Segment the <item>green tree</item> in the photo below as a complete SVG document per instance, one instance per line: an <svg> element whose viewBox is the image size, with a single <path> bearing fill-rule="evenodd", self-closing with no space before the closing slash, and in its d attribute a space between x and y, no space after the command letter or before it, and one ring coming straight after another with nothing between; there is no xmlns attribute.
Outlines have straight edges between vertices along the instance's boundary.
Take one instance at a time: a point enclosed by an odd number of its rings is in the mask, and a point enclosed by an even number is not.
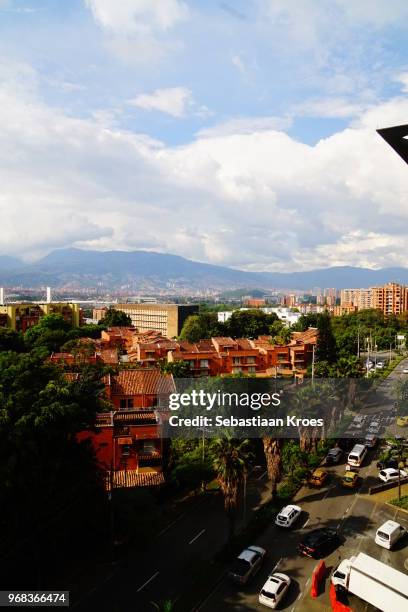
<svg viewBox="0 0 408 612"><path fill-rule="evenodd" d="M330 365L336 361L336 341L332 331L330 315L328 313L324 313L319 316L317 325L318 333L316 352L316 357L318 361L327 361Z"/></svg>
<svg viewBox="0 0 408 612"><path fill-rule="evenodd" d="M0 352L7 351L20 352L24 352L26 349L24 342L23 335L19 332L6 328L0 328Z"/></svg>
<svg viewBox="0 0 408 612"><path fill-rule="evenodd" d="M163 374L171 374L175 378L187 378L191 375L190 369L187 363L181 360L177 360L173 362L169 362L165 359L161 359L157 362L160 370Z"/></svg>
<svg viewBox="0 0 408 612"><path fill-rule="evenodd" d="M282 452L283 440L279 438L275 438L264 436L263 439L263 447L267 465L268 478L270 479L271 487L272 499L275 499L277 492L277 486L281 479L282 475Z"/></svg>
<svg viewBox="0 0 408 612"><path fill-rule="evenodd" d="M60 347L69 339L69 332L72 328L71 324L63 318L62 314L50 314L41 318L37 324L26 331L24 338L29 348L40 347L44 347L50 352L59 351Z"/></svg>
<svg viewBox="0 0 408 612"><path fill-rule="evenodd" d="M218 318L216 312L204 312L197 315L192 315L187 318L180 333L180 340L184 340L190 342L195 343L202 339L207 339L213 337L218 336L222 330L222 324L218 323Z"/></svg>
<svg viewBox="0 0 408 612"><path fill-rule="evenodd" d="M104 317L97 323L106 327L128 327L132 326L132 322L130 316L125 313L114 308L110 307L106 312Z"/></svg>
<svg viewBox="0 0 408 612"><path fill-rule="evenodd" d="M231 539L234 534L236 514L238 503L238 494L247 472L249 460L251 456L249 449L249 440L236 440L227 435L223 437L215 439L211 449L213 456L213 466L224 497L224 506L229 522L229 538Z"/></svg>
<svg viewBox="0 0 408 612"><path fill-rule="evenodd" d="M247 310L237 310L233 312L230 318L225 324L226 333L234 338L255 338L261 335L269 335L270 326L279 319L276 314L267 314L258 309L251 309Z"/></svg>
<svg viewBox="0 0 408 612"><path fill-rule="evenodd" d="M100 380L100 374L96 369L86 368L78 381L68 381L59 369L45 363L41 351L30 354L0 353L0 508L0 534L3 565L3 579L10 585L25 584L29 588L40 586L57 568L61 569L68 560L76 557L86 539L88 547L98 547L108 523L103 481L90 446L77 440L78 432L93 427L96 411L102 408L101 394L104 387Z"/></svg>

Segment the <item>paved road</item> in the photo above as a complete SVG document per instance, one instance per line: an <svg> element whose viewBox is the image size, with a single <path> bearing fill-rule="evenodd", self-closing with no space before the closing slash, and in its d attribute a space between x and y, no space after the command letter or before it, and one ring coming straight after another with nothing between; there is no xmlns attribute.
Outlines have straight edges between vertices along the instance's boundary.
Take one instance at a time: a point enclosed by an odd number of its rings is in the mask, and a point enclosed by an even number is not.
<svg viewBox="0 0 408 612"><path fill-rule="evenodd" d="M408 528L408 514L386 507L382 504L373 502L366 493L369 484L377 481L377 470L374 460L360 471L364 481L358 492L349 491L340 487L339 480L344 472L344 464L330 469L331 478L327 488L317 491L304 487L296 497L296 503L302 507L303 519L298 527L287 532L272 525L255 543L269 550L269 556L262 569L249 585L243 588L238 588L230 584L227 578L222 580L199 609L202 612L265 610L258 602L258 594L268 575L275 569L289 575L293 581L288 595L279 609L302 612L306 610L321 610L330 605L327 594L315 600L310 599L310 578L317 561L298 555L296 548L298 543L304 533L321 526L338 527L343 543L324 560L329 568L335 568L341 560L362 551L388 563L405 572L404 564L408 558L408 542L404 542L404 546L398 550L390 552L375 545L374 540L375 530L388 518L395 518ZM353 610L366 609L366 604L361 608L360 602L353 602Z"/></svg>
<svg viewBox="0 0 408 612"><path fill-rule="evenodd" d="M176 601L184 590L193 589L197 573L202 568L204 572L206 565L226 543L228 534L228 525L223 505L222 496L214 494L200 498L195 506L160 533L152 544L149 551L138 554L137 548L133 548L126 567L120 566L107 573L104 580L95 585L77 600L74 586L72 596L75 610L79 612L89 612L94 609L103 612L149 612L153 610L152 601L157 602L169 599ZM255 474L248 480L246 519L249 519L252 511L261 504L270 493L265 474Z"/></svg>

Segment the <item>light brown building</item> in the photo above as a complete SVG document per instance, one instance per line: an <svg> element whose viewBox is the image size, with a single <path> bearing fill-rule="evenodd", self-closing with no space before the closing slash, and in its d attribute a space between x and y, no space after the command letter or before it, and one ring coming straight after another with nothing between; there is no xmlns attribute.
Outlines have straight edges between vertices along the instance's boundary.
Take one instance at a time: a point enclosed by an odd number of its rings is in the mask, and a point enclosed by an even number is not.
<svg viewBox="0 0 408 612"><path fill-rule="evenodd" d="M139 304L128 304L121 304L115 305L115 309L124 312L131 318L132 324L139 332L154 330L161 333L168 338L172 338L179 335L186 319L191 315L198 314L200 306L193 304L180 305L176 304L155 304L149 303Z"/></svg>
<svg viewBox="0 0 408 612"><path fill-rule="evenodd" d="M28 302L26 303L11 303L0 306L0 325L4 327L8 327L14 330L24 332L30 327L37 324L43 316L51 314L59 314L74 327L79 327L82 323L82 313L79 304L62 302L62 303L51 302L49 303L38 303Z"/></svg>
<svg viewBox="0 0 408 612"><path fill-rule="evenodd" d="M389 283L383 286L371 288L371 300L372 308L382 310L384 315L399 314L408 310L408 287L395 283Z"/></svg>

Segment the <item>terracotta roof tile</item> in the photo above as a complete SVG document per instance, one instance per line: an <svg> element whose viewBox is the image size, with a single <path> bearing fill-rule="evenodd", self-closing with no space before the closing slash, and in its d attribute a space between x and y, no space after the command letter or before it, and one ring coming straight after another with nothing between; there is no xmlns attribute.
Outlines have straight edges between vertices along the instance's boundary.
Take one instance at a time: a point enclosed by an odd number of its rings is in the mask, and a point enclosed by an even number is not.
<svg viewBox="0 0 408 612"><path fill-rule="evenodd" d="M160 393L170 393L174 391L174 383L172 377L163 375L158 369L147 369L145 370L121 370L118 374L111 376L111 391L112 395L125 395L129 396L146 394L147 395L156 395Z"/></svg>

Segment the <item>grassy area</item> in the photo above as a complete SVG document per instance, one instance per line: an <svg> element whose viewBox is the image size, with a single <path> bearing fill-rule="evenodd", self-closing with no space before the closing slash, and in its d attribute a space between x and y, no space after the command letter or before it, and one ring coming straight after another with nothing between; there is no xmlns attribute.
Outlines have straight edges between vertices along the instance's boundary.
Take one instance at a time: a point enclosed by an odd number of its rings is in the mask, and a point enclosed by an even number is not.
<svg viewBox="0 0 408 612"><path fill-rule="evenodd" d="M390 501L389 503L395 506L403 509L408 511L408 495L404 495L404 497L403 495L399 501L397 498L396 498Z"/></svg>

